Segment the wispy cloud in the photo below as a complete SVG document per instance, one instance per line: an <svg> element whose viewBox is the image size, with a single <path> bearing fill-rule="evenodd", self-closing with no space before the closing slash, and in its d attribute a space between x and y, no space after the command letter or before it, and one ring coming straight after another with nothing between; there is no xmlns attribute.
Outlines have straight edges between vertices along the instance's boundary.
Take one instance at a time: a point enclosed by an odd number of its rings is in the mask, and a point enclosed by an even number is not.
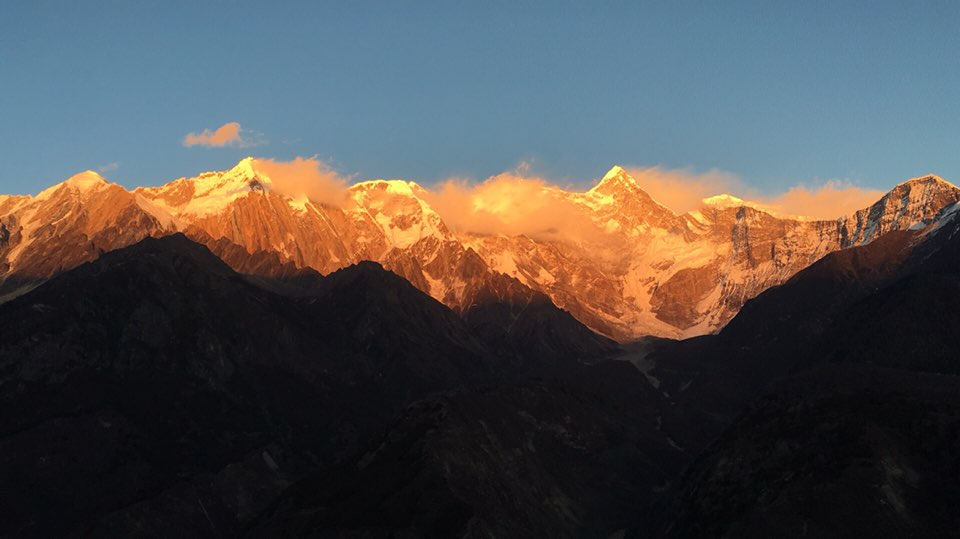
<svg viewBox="0 0 960 539"><path fill-rule="evenodd" d="M440 214L448 225L459 231L486 234L525 235L538 239L561 238L596 241L608 235L572 200L563 194L567 189L532 173L529 162L520 162L514 170L502 173L475 184L455 178L441 182L427 194L428 201ZM690 171L649 167L628 169L628 173L637 181L638 185L660 203L677 213L696 209L703 198L726 192L744 192L749 190L737 176L717 170L700 173Z"/></svg>
<svg viewBox="0 0 960 539"><path fill-rule="evenodd" d="M436 186L425 195L429 204L439 213L447 224L456 230L470 233L520 235L543 239L559 237L577 240L600 237L600 233L595 224L580 211L573 202L563 195L561 188L548 182L544 178L530 174L530 164L522 162L514 170L495 175L475 185L460 179L449 179Z"/></svg>
<svg viewBox="0 0 960 539"><path fill-rule="evenodd" d="M239 122L229 122L213 130L205 129L198 133L189 133L183 138L182 143L185 147L199 146L212 147L249 147L261 145L267 143L262 134L243 128Z"/></svg>
<svg viewBox="0 0 960 539"><path fill-rule="evenodd" d="M564 188L531 173L528 163L520 163L514 170L498 174L478 183L453 178L439 183L426 193L427 201L451 227L462 232L488 234L522 235L545 239L559 237L570 239L593 240L606 236L563 192ZM883 191L859 187L849 182L836 180L814 185L798 184L779 194L766 196L734 174L718 170L698 172L687 169L668 169L660 167L633 168L626 169L640 187L660 203L679 215L700 208L703 199L720 194L729 194L746 200L756 208L785 216L800 216L819 219L834 219L871 205L883 195Z"/></svg>
<svg viewBox="0 0 960 539"><path fill-rule="evenodd" d="M120 162L111 162L106 164L102 165L97 168L97 172L101 174L105 174L110 172L115 171L120 167Z"/></svg>
<svg viewBox="0 0 960 539"><path fill-rule="evenodd" d="M753 203L758 208L786 216L800 216L818 219L833 219L869 206L883 196L884 191L861 187L845 180L831 180L820 183L799 183L778 194L763 194L734 174L714 169L701 174L683 169L665 169L657 167L627 169L629 173L646 192L663 205L678 213L694 210L699 206L702 199L721 194L729 194Z"/></svg>
<svg viewBox="0 0 960 539"><path fill-rule="evenodd" d="M801 184L789 188L785 193L762 200L766 205L779 213L804 216L820 219L831 219L839 217L869 206L878 200L884 195L884 191L856 186L849 181L837 180L831 180L819 185L810 186Z"/></svg>

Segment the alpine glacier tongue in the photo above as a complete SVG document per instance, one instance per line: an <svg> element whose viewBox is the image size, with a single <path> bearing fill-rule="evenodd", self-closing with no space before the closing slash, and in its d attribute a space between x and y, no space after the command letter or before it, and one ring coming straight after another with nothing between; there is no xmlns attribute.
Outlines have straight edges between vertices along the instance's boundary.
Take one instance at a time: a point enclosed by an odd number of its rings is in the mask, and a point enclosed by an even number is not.
<svg viewBox="0 0 960 539"><path fill-rule="evenodd" d="M722 327L751 298L833 251L866 243L892 231L921 228L936 219L939 212L960 201L960 189L932 174L903 182L871 206L831 221L780 217L728 194L707 198L699 210L680 215L655 202L621 166L613 166L589 192L569 192L554 188L545 189L545 199L573 226L535 236L453 231L429 202L429 193L416 183L403 180L370 180L347 187L346 205L332 206L303 197L292 198L275 188L278 180L262 172L255 158L245 158L230 170L208 173L130 192L86 171L33 197L0 197L0 300L23 287L33 285L56 273L148 235L157 236L179 231L208 246L239 272L270 274L308 267L325 274L364 260L375 260L454 309L467 312L481 298L511 295L504 287L525 286L542 293L592 329L622 341L650 334L676 338L713 332Z"/></svg>

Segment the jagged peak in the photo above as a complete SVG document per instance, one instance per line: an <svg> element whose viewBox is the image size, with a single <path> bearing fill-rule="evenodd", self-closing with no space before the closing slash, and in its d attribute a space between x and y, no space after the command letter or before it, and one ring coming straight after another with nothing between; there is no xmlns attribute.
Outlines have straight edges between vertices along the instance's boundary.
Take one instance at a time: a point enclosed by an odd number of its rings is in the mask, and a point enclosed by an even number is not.
<svg viewBox="0 0 960 539"><path fill-rule="evenodd" d="M134 192L142 197L144 196L152 202L152 207L148 210L155 215L162 212L168 220L174 215L206 216L221 213L235 201L254 193L265 194L274 190L274 185L271 178L257 168L257 158L246 157L231 168L226 170L204 172L194 177L184 177L157 187L137 188Z"/></svg>
<svg viewBox="0 0 960 539"><path fill-rule="evenodd" d="M192 181L196 183L201 183L205 181L217 181L216 178L226 178L238 180L250 180L264 176L256 168L257 159L249 156L242 159L229 169L209 171L203 172L194 177L185 177L175 181L183 180Z"/></svg>
<svg viewBox="0 0 960 539"><path fill-rule="evenodd" d="M258 173L255 169L256 159L250 156L247 156L239 161L230 171L231 172L237 175L245 175L249 177L253 177L258 175Z"/></svg>
<svg viewBox="0 0 960 539"><path fill-rule="evenodd" d="M258 165L257 159L249 156L241 160L231 169L226 173L230 176L251 186L257 185L269 187L273 182L268 175L264 173Z"/></svg>
<svg viewBox="0 0 960 539"><path fill-rule="evenodd" d="M630 191L635 191L640 189L634 178L627 173L621 166L615 165L605 174L598 184L588 191L592 193L607 194L611 194L625 190Z"/></svg>
<svg viewBox="0 0 960 539"><path fill-rule="evenodd" d="M269 190L272 186L272 180L257 167L257 159L249 156L239 161L235 166L228 170L204 173L193 179L197 196L222 195L226 191L244 190L248 188L252 190Z"/></svg>

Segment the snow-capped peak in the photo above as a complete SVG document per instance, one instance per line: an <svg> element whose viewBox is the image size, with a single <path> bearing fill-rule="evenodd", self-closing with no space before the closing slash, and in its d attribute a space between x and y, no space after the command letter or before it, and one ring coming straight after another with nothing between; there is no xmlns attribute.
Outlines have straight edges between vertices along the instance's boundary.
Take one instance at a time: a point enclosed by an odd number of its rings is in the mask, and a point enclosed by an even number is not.
<svg viewBox="0 0 960 539"><path fill-rule="evenodd" d="M66 180L66 184L71 185L84 190L107 184L107 182L101 175L94 171L90 170L86 170L73 176Z"/></svg>
<svg viewBox="0 0 960 539"><path fill-rule="evenodd" d="M601 180L601 182L614 178L621 175L626 175L626 171L622 167L618 165L614 165L604 176Z"/></svg>
<svg viewBox="0 0 960 539"><path fill-rule="evenodd" d="M634 179L620 166L613 166L604 176L597 185L588 191L589 193L611 194L625 189L629 191L637 190L639 187Z"/></svg>
<svg viewBox="0 0 960 539"><path fill-rule="evenodd" d="M139 188L137 193L151 200L155 206L175 216L192 215L201 217L218 214L224 211L235 201L253 193L270 191L274 188L271 179L257 169L255 158L249 157L243 159L232 168L225 171L205 172L194 178L181 178L163 186L154 188Z"/></svg>
<svg viewBox="0 0 960 539"><path fill-rule="evenodd" d="M742 207L743 206L748 205L745 201L737 197L725 193L702 199L702 203L705 205L720 208Z"/></svg>
<svg viewBox="0 0 960 539"><path fill-rule="evenodd" d="M230 171L231 174L237 176L244 176L250 178L252 178L258 175L257 171L255 169L255 158L248 156L239 161Z"/></svg>
<svg viewBox="0 0 960 539"><path fill-rule="evenodd" d="M223 179L234 182L240 185L249 186L259 185L265 188L272 186L272 180L258 166L257 160L252 157L246 157L240 161L231 169L223 173L219 173ZM203 174L201 177L207 176Z"/></svg>
<svg viewBox="0 0 960 539"><path fill-rule="evenodd" d="M193 180L197 195L204 195L213 194L222 195L226 191L233 192L237 191L269 189L272 185L272 180L258 169L256 159L247 156L229 170L222 172L204 173Z"/></svg>
<svg viewBox="0 0 960 539"><path fill-rule="evenodd" d="M98 190L103 187L109 185L107 181L95 171L88 170L74 175L66 180L43 191L37 195L37 199L43 199L47 198L64 187L80 193L86 193Z"/></svg>

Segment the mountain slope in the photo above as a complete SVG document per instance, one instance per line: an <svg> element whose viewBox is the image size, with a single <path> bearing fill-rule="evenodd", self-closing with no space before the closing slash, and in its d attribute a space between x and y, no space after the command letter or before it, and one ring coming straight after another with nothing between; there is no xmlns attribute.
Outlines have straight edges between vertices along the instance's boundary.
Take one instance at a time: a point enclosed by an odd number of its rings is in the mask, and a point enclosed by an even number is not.
<svg viewBox="0 0 960 539"><path fill-rule="evenodd" d="M291 487L252 527L250 536L269 537L285 534L296 536L438 537L497 536L605 537L650 520L650 508L686 458L657 427L658 397L637 371L620 361L587 366L549 380L529 380L476 392L462 392L416 403L407 409L384 436L331 473L312 476Z"/></svg>
<svg viewBox="0 0 960 539"><path fill-rule="evenodd" d="M960 386L955 378L854 364L834 364L804 372L769 387L721 437L706 450L686 472L666 513L660 535L664 537L844 537L867 536L898 537L954 537L957 533L956 503L960 502L957 453L960 430ZM636 536L650 536L646 529Z"/></svg>
<svg viewBox="0 0 960 539"><path fill-rule="evenodd" d="M656 363L650 374L659 377L677 412L664 416L664 427L688 447L704 449L672 493L661 531L666 537L726 537L803 536L844 537L866 533L895 537L955 536L957 520L952 508L960 497L960 480L943 472L959 467L955 454L960 418L955 399L960 388L955 342L960 326L956 303L960 298L960 228L952 205L925 231L898 231L861 247L834 253L749 303L721 334L683 343L664 343L645 360Z"/></svg>

